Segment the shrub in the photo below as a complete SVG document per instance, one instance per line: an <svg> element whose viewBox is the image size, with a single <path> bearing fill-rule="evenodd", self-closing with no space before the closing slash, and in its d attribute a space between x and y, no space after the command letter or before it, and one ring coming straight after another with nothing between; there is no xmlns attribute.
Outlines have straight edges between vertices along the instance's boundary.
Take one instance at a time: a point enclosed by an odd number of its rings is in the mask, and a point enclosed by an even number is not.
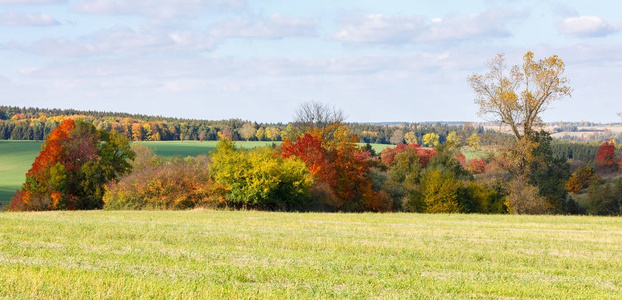
<svg viewBox="0 0 622 300"><path fill-rule="evenodd" d="M237 207L277 210L294 210L305 209L309 204L309 194L313 181L305 163L296 157L284 158L277 155L273 149L267 147L257 148L250 150L238 150L230 141L222 139L217 145L217 149L212 156L211 175L217 184L227 187L226 199L228 204Z"/></svg>
<svg viewBox="0 0 622 300"><path fill-rule="evenodd" d="M226 190L221 186L214 184L210 177L209 168L210 162L206 156L197 156L184 159L176 158L158 163L152 163L138 162L143 166L128 175L121 178L118 182L107 184L104 199L106 209L185 209L197 207L216 207L224 205L224 194Z"/></svg>

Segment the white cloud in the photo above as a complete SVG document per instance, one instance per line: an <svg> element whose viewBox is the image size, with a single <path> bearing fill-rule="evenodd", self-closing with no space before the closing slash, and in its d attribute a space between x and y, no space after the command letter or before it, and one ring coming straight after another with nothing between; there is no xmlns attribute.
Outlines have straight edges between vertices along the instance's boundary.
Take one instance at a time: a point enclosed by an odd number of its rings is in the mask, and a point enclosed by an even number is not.
<svg viewBox="0 0 622 300"><path fill-rule="evenodd" d="M573 17L565 19L564 21L558 24L558 29L560 33L566 35L585 38L606 36L620 31L620 25L608 22L597 16L583 16L579 17Z"/></svg>
<svg viewBox="0 0 622 300"><path fill-rule="evenodd" d="M508 21L516 18L521 15L509 10L501 9L497 10L491 10L478 14L474 14L464 17L448 15L443 18L434 18L428 22L424 16L382 15L378 14L346 19L343 23L342 27L333 37L338 41L357 43L370 43L401 44L423 42L443 42L460 41L468 39L479 38L506 37L512 35L505 26Z"/></svg>
<svg viewBox="0 0 622 300"><path fill-rule="evenodd" d="M60 25L60 23L51 16L42 14L25 14L14 12L8 12L0 15L0 26L47 26Z"/></svg>
<svg viewBox="0 0 622 300"><path fill-rule="evenodd" d="M197 51L211 49L215 44L214 40L202 33L185 30L172 30L150 28L144 29L135 29L123 26L116 26L109 29L100 31L74 40L63 38L48 39L39 41L27 46L11 46L30 53L34 53L45 56L56 56L65 57L99 55L113 55L128 56L144 54L159 54L169 51Z"/></svg>
<svg viewBox="0 0 622 300"><path fill-rule="evenodd" d="M211 36L222 38L263 38L274 39L283 38L289 36L317 36L316 27L319 21L315 20L289 17L278 14L275 14L267 18L263 17L254 19L240 18L229 19L219 23L212 27L209 32Z"/></svg>
<svg viewBox="0 0 622 300"><path fill-rule="evenodd" d="M81 0L74 5L74 10L84 13L102 14L139 15L158 18L167 18L194 17L201 11L208 10L212 11L233 10L243 9L246 6L244 0Z"/></svg>

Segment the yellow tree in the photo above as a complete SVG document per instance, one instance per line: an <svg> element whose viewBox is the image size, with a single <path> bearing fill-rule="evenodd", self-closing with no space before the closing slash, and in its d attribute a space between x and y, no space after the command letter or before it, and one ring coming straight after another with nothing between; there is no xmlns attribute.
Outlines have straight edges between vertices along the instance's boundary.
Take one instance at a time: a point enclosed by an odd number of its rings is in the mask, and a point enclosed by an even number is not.
<svg viewBox="0 0 622 300"><path fill-rule="evenodd" d="M522 68L517 65L510 67L506 64L504 55L500 54L488 62L489 72L485 74L474 74L468 77L468 81L476 94L475 103L479 105L479 116L493 116L493 120L508 125L517 139L521 139L523 135L531 136L534 132L533 128L542 123L541 114L546 111L550 104L567 96L571 96L572 88L568 85L569 81L564 75L565 63L556 55L536 61L532 52L528 52L524 55Z"/></svg>
<svg viewBox="0 0 622 300"><path fill-rule="evenodd" d="M407 144L416 144L418 142L417 139L417 138L414 132L410 131L404 135L404 140L405 140Z"/></svg>
<svg viewBox="0 0 622 300"><path fill-rule="evenodd" d="M428 133L423 136L423 144L431 147L435 147L439 145L439 142L440 138L437 134L433 133Z"/></svg>

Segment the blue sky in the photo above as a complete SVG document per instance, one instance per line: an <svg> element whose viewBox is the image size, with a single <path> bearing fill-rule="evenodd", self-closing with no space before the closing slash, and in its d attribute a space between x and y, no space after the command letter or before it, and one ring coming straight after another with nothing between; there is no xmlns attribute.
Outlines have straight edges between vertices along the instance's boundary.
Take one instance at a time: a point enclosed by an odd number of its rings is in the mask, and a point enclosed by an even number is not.
<svg viewBox="0 0 622 300"><path fill-rule="evenodd" d="M519 64L524 53L531 50L540 58L556 54L566 62L566 74L575 90L572 97L554 103L544 116L545 121L572 121L619 122L616 112L622 112L622 13L620 1L515 1L505 0L457 1L387 1L173 0L0 0L0 104L9 105L125 112L203 119L223 119L236 118L265 122L289 122L298 104L308 101L326 102L344 110L352 122L403 121L479 121L474 96L466 81L468 74L485 72L485 62L503 52L511 64Z"/></svg>

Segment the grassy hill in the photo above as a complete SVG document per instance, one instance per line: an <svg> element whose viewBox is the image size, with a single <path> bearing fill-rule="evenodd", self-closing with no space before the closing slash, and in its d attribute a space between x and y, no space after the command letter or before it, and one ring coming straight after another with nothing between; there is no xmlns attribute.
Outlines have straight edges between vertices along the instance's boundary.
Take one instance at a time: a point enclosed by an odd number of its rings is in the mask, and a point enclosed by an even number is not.
<svg viewBox="0 0 622 300"><path fill-rule="evenodd" d="M206 298L263 299L329 298L436 299L498 298L509 299L611 299L622 293L622 218L592 217L490 215L461 215L286 213L243 211L94 211L62 212L36 213L0 213L0 298L15 299L128 299L202 299Z"/></svg>

